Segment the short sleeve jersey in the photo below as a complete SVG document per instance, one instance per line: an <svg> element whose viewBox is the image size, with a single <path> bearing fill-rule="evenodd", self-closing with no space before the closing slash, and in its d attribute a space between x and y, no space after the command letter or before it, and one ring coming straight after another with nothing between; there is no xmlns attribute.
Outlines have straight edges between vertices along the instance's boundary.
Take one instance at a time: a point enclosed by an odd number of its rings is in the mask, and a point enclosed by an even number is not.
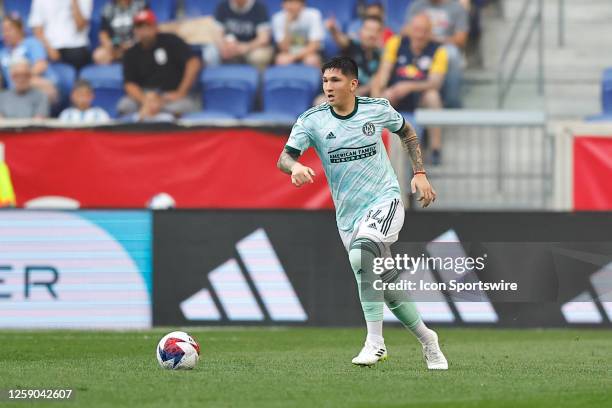
<svg viewBox="0 0 612 408"><path fill-rule="evenodd" d="M323 103L303 113L294 124L286 146L287 150L303 153L310 145L314 148L322 162L335 205L338 229L345 231L353 230L356 224L372 206L382 201L400 197L399 184L390 162L381 136L384 128L396 133L404 125L404 118L383 98L357 97L355 109L351 114L344 116L337 115L328 103Z"/></svg>
<svg viewBox="0 0 612 408"><path fill-rule="evenodd" d="M168 91L177 89L182 79L187 62L193 55L191 48L178 36L168 33L158 33L155 45L149 49L144 49L139 42L127 51L123 59L123 74L125 82L132 82L144 88Z"/></svg>
<svg viewBox="0 0 612 408"><path fill-rule="evenodd" d="M261 30L266 30L270 28L268 12L266 5L258 1L253 2L251 7L248 10L242 11L235 10L232 6L229 1L225 1L218 4L215 14L215 19L223 26L225 34L233 34L239 42L245 42L252 41Z"/></svg>

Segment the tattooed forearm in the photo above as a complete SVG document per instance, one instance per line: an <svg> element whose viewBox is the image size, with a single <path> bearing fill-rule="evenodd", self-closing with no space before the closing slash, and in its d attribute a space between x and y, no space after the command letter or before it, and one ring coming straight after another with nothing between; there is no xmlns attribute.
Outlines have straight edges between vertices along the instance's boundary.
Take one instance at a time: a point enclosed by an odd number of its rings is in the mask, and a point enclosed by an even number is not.
<svg viewBox="0 0 612 408"><path fill-rule="evenodd" d="M277 167L284 173L291 174L291 170L293 166L297 161L299 155L295 153L291 153L285 150L284 149L279 158L277 163Z"/></svg>
<svg viewBox="0 0 612 408"><path fill-rule="evenodd" d="M397 133L401 141L405 151L410 155L412 162L413 168L413 172L424 171L423 159L417 134L411 125L406 122L404 125Z"/></svg>

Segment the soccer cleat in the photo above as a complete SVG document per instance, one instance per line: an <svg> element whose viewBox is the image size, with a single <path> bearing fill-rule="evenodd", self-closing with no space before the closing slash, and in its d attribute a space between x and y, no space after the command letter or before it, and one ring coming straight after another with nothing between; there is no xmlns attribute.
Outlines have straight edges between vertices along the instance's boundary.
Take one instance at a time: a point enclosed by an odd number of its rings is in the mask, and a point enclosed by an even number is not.
<svg viewBox="0 0 612 408"><path fill-rule="evenodd" d="M438 337L436 333L432 330L434 338L423 345L423 355L425 360L427 364L428 369L433 370L448 370L448 363L438 344Z"/></svg>
<svg viewBox="0 0 612 408"><path fill-rule="evenodd" d="M366 341L361 351L357 356L352 359L352 363L356 365L365 366L371 366L375 364L379 361L383 361L388 358L386 348L384 344L380 345L376 345L367 341Z"/></svg>

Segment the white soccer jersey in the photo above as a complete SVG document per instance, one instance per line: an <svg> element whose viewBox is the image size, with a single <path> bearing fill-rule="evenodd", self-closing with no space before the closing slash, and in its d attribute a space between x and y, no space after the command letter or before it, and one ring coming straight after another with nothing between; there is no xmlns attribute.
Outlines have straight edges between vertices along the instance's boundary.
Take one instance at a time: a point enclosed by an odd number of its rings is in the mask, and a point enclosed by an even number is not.
<svg viewBox="0 0 612 408"><path fill-rule="evenodd" d="M310 146L314 147L322 162L336 208L337 225L340 230L347 231L353 230L356 224L374 204L400 197L400 187L383 144L381 134L384 127L395 133L400 130L404 123L404 118L383 98L357 97L355 109L351 114L344 116L337 115L328 103L324 103L308 110L301 115L294 125L286 146L302 153Z"/></svg>

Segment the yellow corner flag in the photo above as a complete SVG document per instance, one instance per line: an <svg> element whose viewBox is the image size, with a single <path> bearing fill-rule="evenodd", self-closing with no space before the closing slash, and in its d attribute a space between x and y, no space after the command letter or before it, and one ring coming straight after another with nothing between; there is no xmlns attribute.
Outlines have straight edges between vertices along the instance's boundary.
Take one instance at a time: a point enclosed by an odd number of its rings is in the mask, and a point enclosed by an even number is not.
<svg viewBox="0 0 612 408"><path fill-rule="evenodd" d="M13 187L11 180L9 168L4 160L4 144L0 142L0 207L16 207L16 200Z"/></svg>

